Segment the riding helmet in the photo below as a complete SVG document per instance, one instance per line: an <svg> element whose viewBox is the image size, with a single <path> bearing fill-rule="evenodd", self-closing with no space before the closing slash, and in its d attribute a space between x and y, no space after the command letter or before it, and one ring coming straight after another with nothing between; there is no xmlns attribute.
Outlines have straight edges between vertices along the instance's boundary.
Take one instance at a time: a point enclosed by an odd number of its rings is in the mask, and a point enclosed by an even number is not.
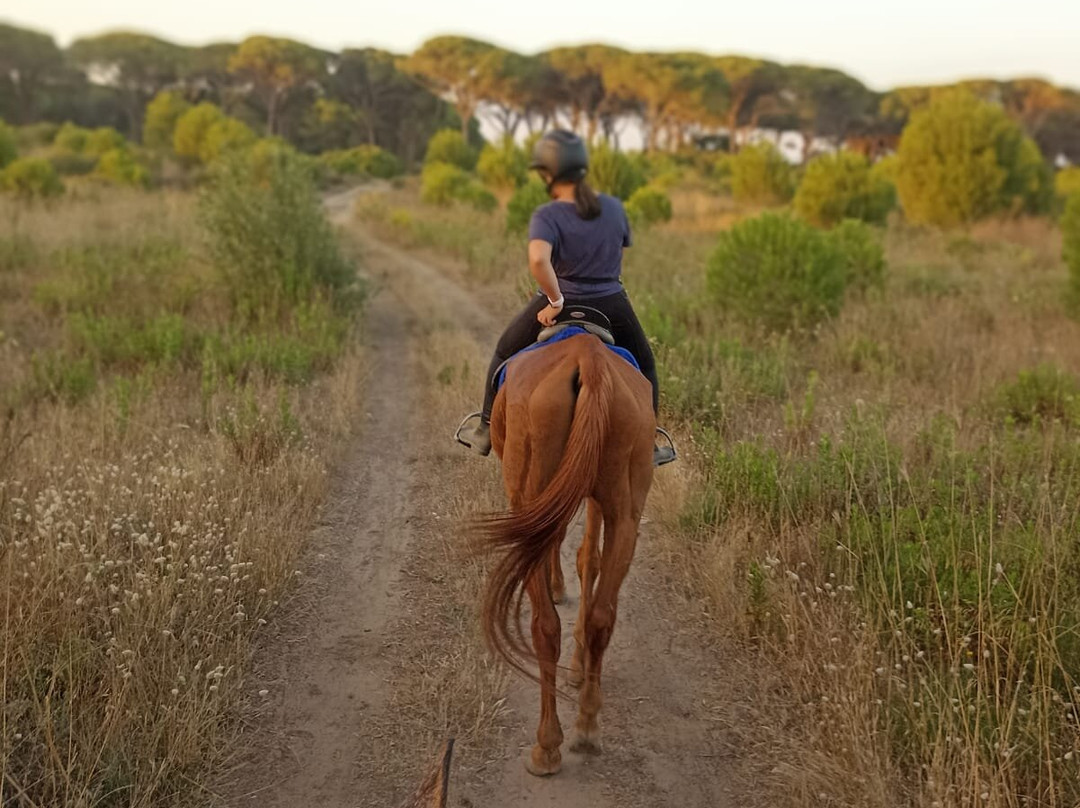
<svg viewBox="0 0 1080 808"><path fill-rule="evenodd" d="M587 172L589 161L587 148L582 139L574 133L564 130L553 130L543 135L535 144L530 169L542 169L549 175L551 183L562 181L571 181L581 179Z"/></svg>

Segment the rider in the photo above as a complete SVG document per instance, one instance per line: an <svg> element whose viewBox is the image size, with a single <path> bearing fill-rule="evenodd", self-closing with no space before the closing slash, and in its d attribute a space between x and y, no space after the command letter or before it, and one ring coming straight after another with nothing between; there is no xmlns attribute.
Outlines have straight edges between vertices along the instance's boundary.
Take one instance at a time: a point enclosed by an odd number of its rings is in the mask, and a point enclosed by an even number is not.
<svg viewBox="0 0 1080 808"><path fill-rule="evenodd" d="M623 250L632 243L628 219L619 199L595 192L585 180L588 168L588 153L582 138L571 132L556 129L544 135L535 146L530 168L537 171L546 185L552 201L536 209L530 221L528 251L529 268L541 290L514 319L499 340L485 380L485 397L478 425L459 434L459 440L483 456L491 451L489 423L496 393L492 378L504 361L535 342L543 326L551 326L567 302L596 308L609 318L616 344L631 351L651 385L654 411L658 409L658 383L655 360L646 337L620 281ZM675 459L673 448L659 445L654 451L654 465L661 465Z"/></svg>

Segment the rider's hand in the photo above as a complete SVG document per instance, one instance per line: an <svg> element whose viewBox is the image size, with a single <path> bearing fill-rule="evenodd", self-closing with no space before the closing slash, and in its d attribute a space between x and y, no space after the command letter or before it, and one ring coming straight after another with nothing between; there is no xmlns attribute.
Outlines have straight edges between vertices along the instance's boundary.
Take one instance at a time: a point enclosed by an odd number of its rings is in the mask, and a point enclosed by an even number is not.
<svg viewBox="0 0 1080 808"><path fill-rule="evenodd" d="M549 304L537 314L537 319L540 324L546 327L554 325L558 314L560 313L563 307L562 305L555 307Z"/></svg>

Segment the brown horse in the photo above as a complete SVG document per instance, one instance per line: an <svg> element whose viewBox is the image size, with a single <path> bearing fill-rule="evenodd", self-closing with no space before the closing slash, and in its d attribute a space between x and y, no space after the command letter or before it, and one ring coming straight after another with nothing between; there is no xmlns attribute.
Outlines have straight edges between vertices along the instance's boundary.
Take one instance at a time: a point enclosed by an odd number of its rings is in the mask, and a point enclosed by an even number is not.
<svg viewBox="0 0 1080 808"><path fill-rule="evenodd" d="M600 684L603 656L613 633L619 589L630 566L646 497L652 482L655 423L649 382L623 359L609 351L595 335L578 335L514 359L507 367L506 381L496 400L491 423L492 446L501 458L510 511L484 519L480 524L491 546L503 553L489 579L484 612L485 633L492 648L518 670L525 672L524 660L537 659L541 692L541 713L536 742L525 766L534 775L551 775L560 770L563 735L556 711L556 676L561 645L561 624L554 602L565 594L559 558L564 535L583 500L587 500L586 531L576 559L582 594L574 634L575 647L568 675L569 684L582 686L572 751L599 752L598 714L602 703ZM531 606L532 650L528 647L520 623L522 596L527 593Z"/></svg>

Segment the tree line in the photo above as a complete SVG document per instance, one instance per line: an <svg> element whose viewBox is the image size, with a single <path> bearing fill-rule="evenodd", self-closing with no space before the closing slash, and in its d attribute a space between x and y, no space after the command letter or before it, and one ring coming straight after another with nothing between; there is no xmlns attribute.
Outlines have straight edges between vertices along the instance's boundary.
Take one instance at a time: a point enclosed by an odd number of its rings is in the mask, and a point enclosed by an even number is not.
<svg viewBox="0 0 1080 808"><path fill-rule="evenodd" d="M557 48L536 54L522 54L471 38L446 36L430 39L412 54L401 56L371 48L331 52L285 38L254 36L240 42L188 47L141 33L113 32L79 39L63 50L50 35L0 23L0 117L17 124L72 121L85 126L114 126L139 139L147 103L163 89L181 93L191 103L208 101L271 136L282 136L306 152L346 148L360 144L378 145L413 163L434 131L451 125L475 141L481 117L500 133L512 136L558 124L615 144L631 120L642 128L648 150L674 150L710 142L735 151L743 131L761 127L801 131L808 148L816 137L841 142L847 138L896 135L912 115L944 91L960 87L1003 108L1037 142L1046 158L1080 162L1080 92L1039 79L966 81L958 85L906 87L878 93L842 71L733 55L635 52L600 44Z"/></svg>

